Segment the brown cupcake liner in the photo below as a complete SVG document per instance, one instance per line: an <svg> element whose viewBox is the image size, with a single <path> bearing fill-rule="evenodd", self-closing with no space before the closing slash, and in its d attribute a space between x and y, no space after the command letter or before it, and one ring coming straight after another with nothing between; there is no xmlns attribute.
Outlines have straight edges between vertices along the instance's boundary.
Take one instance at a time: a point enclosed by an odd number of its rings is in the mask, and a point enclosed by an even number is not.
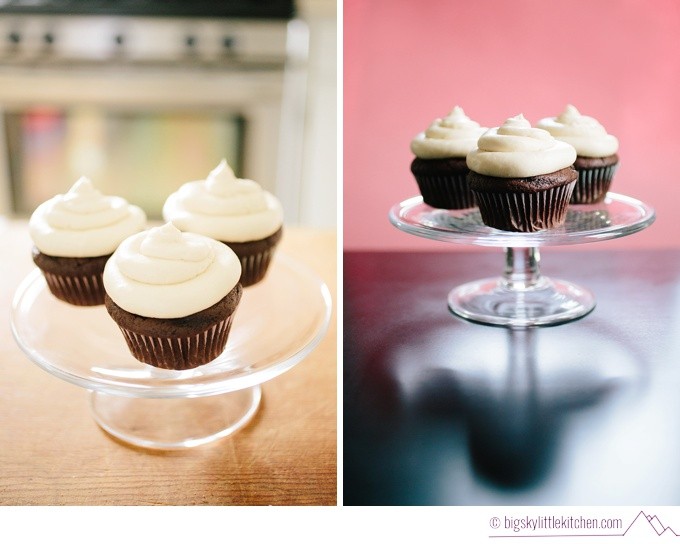
<svg viewBox="0 0 680 544"><path fill-rule="evenodd" d="M119 325L131 353L137 360L156 367L171 370L186 370L206 364L218 357L224 350L232 324L234 313L200 333L184 337L170 336L152 336L132 331Z"/></svg>
<svg viewBox="0 0 680 544"><path fill-rule="evenodd" d="M242 271L240 281L244 288L255 284L264 279L272 260L276 248L271 248L257 253L245 255L239 255Z"/></svg>
<svg viewBox="0 0 680 544"><path fill-rule="evenodd" d="M32 258L35 264L41 271L46 280L50 292L57 298L67 303L79 306L92 306L104 304L103 272L110 255L106 255L91 257L62 257L46 255L33 246L32 251Z"/></svg>
<svg viewBox="0 0 680 544"><path fill-rule="evenodd" d="M42 270L49 289L52 294L59 299L70 304L80 306L94 306L103 304L105 292L103 284L102 274L84 275L80 276L66 275L62 275Z"/></svg>
<svg viewBox="0 0 680 544"><path fill-rule="evenodd" d="M446 209L463 209L475 207L476 204L474 196L470 190L466 177L466 172L458 175L454 174L444 176L430 175L414 175L424 202L430 206L435 208Z"/></svg>
<svg viewBox="0 0 680 544"><path fill-rule="evenodd" d="M276 232L262 239L248 242L231 242L223 241L236 255L240 261L242 270L240 282L243 287L247 287L255 284L263 280L266 275L276 249L282 238L283 227L280 227Z"/></svg>
<svg viewBox="0 0 680 544"><path fill-rule="evenodd" d="M615 164L607 166L583 169L578 169L579 176L570 201L571 204L588 204L597 203L603 201L611 185L612 180L618 164Z"/></svg>
<svg viewBox="0 0 680 544"><path fill-rule="evenodd" d="M559 227L564 223L570 198L576 181L536 192L474 192L483 223L490 227L505 231L520 232L534 232Z"/></svg>

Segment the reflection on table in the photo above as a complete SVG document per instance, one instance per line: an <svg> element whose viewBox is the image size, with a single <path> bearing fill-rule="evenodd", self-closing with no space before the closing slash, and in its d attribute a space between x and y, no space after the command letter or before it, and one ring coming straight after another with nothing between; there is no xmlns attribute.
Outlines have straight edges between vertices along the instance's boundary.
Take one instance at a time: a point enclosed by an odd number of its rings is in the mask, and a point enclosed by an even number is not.
<svg viewBox="0 0 680 544"><path fill-rule="evenodd" d="M352 253L345 255L344 458L344 503L354 504L676 504L680 497L678 458L680 451L674 416L680 410L678 352L680 253L588 253L543 253L546 273L578 282L594 291L598 304L593 313L578 321L550 328L510 329L468 323L450 314L445 301L448 291L460 283L495 275L502 264L501 252L436 254L430 253Z"/></svg>

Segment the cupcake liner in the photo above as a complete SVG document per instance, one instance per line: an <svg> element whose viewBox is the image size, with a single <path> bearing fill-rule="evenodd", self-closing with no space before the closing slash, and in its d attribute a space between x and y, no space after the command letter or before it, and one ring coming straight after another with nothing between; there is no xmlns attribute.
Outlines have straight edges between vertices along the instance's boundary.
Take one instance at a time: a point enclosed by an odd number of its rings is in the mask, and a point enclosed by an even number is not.
<svg viewBox="0 0 680 544"><path fill-rule="evenodd" d="M219 356L224 350L232 324L234 313L223 320L216 323L210 328L196 334L183 337L173 336L152 336L133 331L119 325L131 353L137 360L159 368L174 370L184 370L194 368L206 364Z"/></svg>
<svg viewBox="0 0 680 544"><path fill-rule="evenodd" d="M80 276L62 275L42 270L44 276L50 291L54 296L63 301L78 306L94 306L104 304L104 292L102 274L86 275Z"/></svg>
<svg viewBox="0 0 680 544"><path fill-rule="evenodd" d="M32 250L32 257L35 264L41 271L46 280L50 292L57 298L72 305L83 306L94 306L104 304L103 270L110 255L91 257L59 257L43 254L34 246Z"/></svg>
<svg viewBox="0 0 680 544"><path fill-rule="evenodd" d="M224 244L231 248L240 260L242 270L240 282L244 288L255 284L263 280L268 270L277 246L282 238L283 228L279 228L276 232L260 240L256 240L249 242L229 242L223 241Z"/></svg>
<svg viewBox="0 0 680 544"><path fill-rule="evenodd" d="M466 172L457 174L453 173L449 175L414 175L424 202L432 207L443 209L462 209L471 208L476 205L474 195L470 190L466 177Z"/></svg>
<svg viewBox="0 0 680 544"><path fill-rule="evenodd" d="M571 204L589 204L601 202L605 198L611 184L616 169L618 164L613 165L591 168L578 169L579 176L570 201Z"/></svg>
<svg viewBox="0 0 680 544"><path fill-rule="evenodd" d="M487 192L473 191L479 208L483 223L490 227L505 231L522 232L534 232L557 227L563 224L566 218L568 205L576 180L567 184L535 192Z"/></svg>
<svg viewBox="0 0 680 544"><path fill-rule="evenodd" d="M240 281L244 288L255 284L264 279L274 254L276 248L269 248L263 251L251 254L242 255L238 255L241 263L242 271Z"/></svg>

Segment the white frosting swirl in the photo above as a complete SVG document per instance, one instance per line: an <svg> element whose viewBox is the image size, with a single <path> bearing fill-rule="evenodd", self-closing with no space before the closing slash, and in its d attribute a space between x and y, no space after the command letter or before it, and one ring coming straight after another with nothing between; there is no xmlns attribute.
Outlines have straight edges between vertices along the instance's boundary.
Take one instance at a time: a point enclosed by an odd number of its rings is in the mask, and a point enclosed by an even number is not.
<svg viewBox="0 0 680 544"><path fill-rule="evenodd" d="M461 107L455 106L448 116L436 119L426 131L420 133L411 141L410 148L416 157L423 159L435 159L455 157L465 157L467 153L476 147L478 138L486 131L487 127L482 127L476 122L467 117Z"/></svg>
<svg viewBox="0 0 680 544"><path fill-rule="evenodd" d="M67 193L58 195L38 206L30 218L29 225L30 234L35 245L41 252L47 255L63 257L95 257L111 254L123 239L143 229L146 222L146 216L140 207L128 204L125 199L115 196L106 196L96 189L88 178L82 176Z"/></svg>
<svg viewBox="0 0 680 544"><path fill-rule="evenodd" d="M209 307L218 302L234 288L240 279L241 267L238 257L225 244L201 235L190 233L183 233L170 223L131 236L123 241L106 264L103 277L106 292L116 304L128 312L150 318L178 318L193 314Z"/></svg>
<svg viewBox="0 0 680 544"><path fill-rule="evenodd" d="M283 225L283 211L280 203L274 195L262 189L260 185L251 180L237 178L224 159L204 180L188 182L181 186L178 191L169 196L163 207L163 216L166 221L172 221L180 230L199 233L224 242L247 242L262 239L276 232Z"/></svg>
<svg viewBox="0 0 680 544"><path fill-rule="evenodd" d="M608 134L606 130L596 119L581 114L574 106L569 104L559 116L546 118L539 121L536 126L548 131L556 138L573 146L576 150L578 156L594 158L610 156L618 152L619 144L618 140L615 136Z"/></svg>
<svg viewBox="0 0 680 544"><path fill-rule="evenodd" d="M552 137L547 131L531 127L530 123L521 114L507 120L502 126L490 129L478 140L478 148L467 154L467 165L470 170L488 176L507 178L521 178L551 173L572 165L577 157L573 147Z"/></svg>

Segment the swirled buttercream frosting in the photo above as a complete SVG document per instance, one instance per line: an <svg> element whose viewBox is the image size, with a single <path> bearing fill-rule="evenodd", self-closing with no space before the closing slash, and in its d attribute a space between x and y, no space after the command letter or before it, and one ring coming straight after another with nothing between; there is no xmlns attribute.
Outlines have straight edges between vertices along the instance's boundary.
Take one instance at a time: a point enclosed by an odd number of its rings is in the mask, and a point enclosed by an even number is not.
<svg viewBox="0 0 680 544"><path fill-rule="evenodd" d="M422 159L437 159L457 157L465 157L470 151L476 147L478 138L486 131L488 127L482 127L466 115L461 107L456 106L446 117L435 119L425 131L420 133L411 141L410 148L415 156Z"/></svg>
<svg viewBox="0 0 680 544"><path fill-rule="evenodd" d="M505 178L523 178L551 173L570 166L574 163L576 152L572 146L556 139L548 131L538 128L532 127L521 113L517 116L507 119L502 126L490 129L479 138L476 148L467 155L467 165L469 169L483 175Z"/></svg>
<svg viewBox="0 0 680 544"><path fill-rule="evenodd" d="M186 183L167 198L163 208L163 216L166 221L172 221L174 225L182 231L195 232L225 242L248 242L262 239L276 232L283 225L283 213L281 205L277 198L254 181L237 177L224 159L205 179Z"/></svg>
<svg viewBox="0 0 680 544"><path fill-rule="evenodd" d="M578 156L594 158L610 156L617 153L619 146L618 140L615 136L608 134L605 128L593 117L582 115L574 106L569 104L559 116L541 119L536 126L550 132L554 137L571 145L575 148Z"/></svg>
<svg viewBox="0 0 680 544"><path fill-rule="evenodd" d="M129 203L121 197L104 195L96 189L88 178L82 176L67 193L58 195L38 206L30 218L29 229L32 240L40 252L47 255L61 257L95 257L111 254L125 238L143 229L146 222L146 216L142 209Z"/></svg>
<svg viewBox="0 0 680 544"><path fill-rule="evenodd" d="M240 262L232 250L222 243L198 234L182 232L170 222L162 226L150 229L132 236L123 241L106 264L103 276L105 290L114 303L130 313L153 318L176 318L188 316L212 306L228 294L238 283L241 272Z"/></svg>

